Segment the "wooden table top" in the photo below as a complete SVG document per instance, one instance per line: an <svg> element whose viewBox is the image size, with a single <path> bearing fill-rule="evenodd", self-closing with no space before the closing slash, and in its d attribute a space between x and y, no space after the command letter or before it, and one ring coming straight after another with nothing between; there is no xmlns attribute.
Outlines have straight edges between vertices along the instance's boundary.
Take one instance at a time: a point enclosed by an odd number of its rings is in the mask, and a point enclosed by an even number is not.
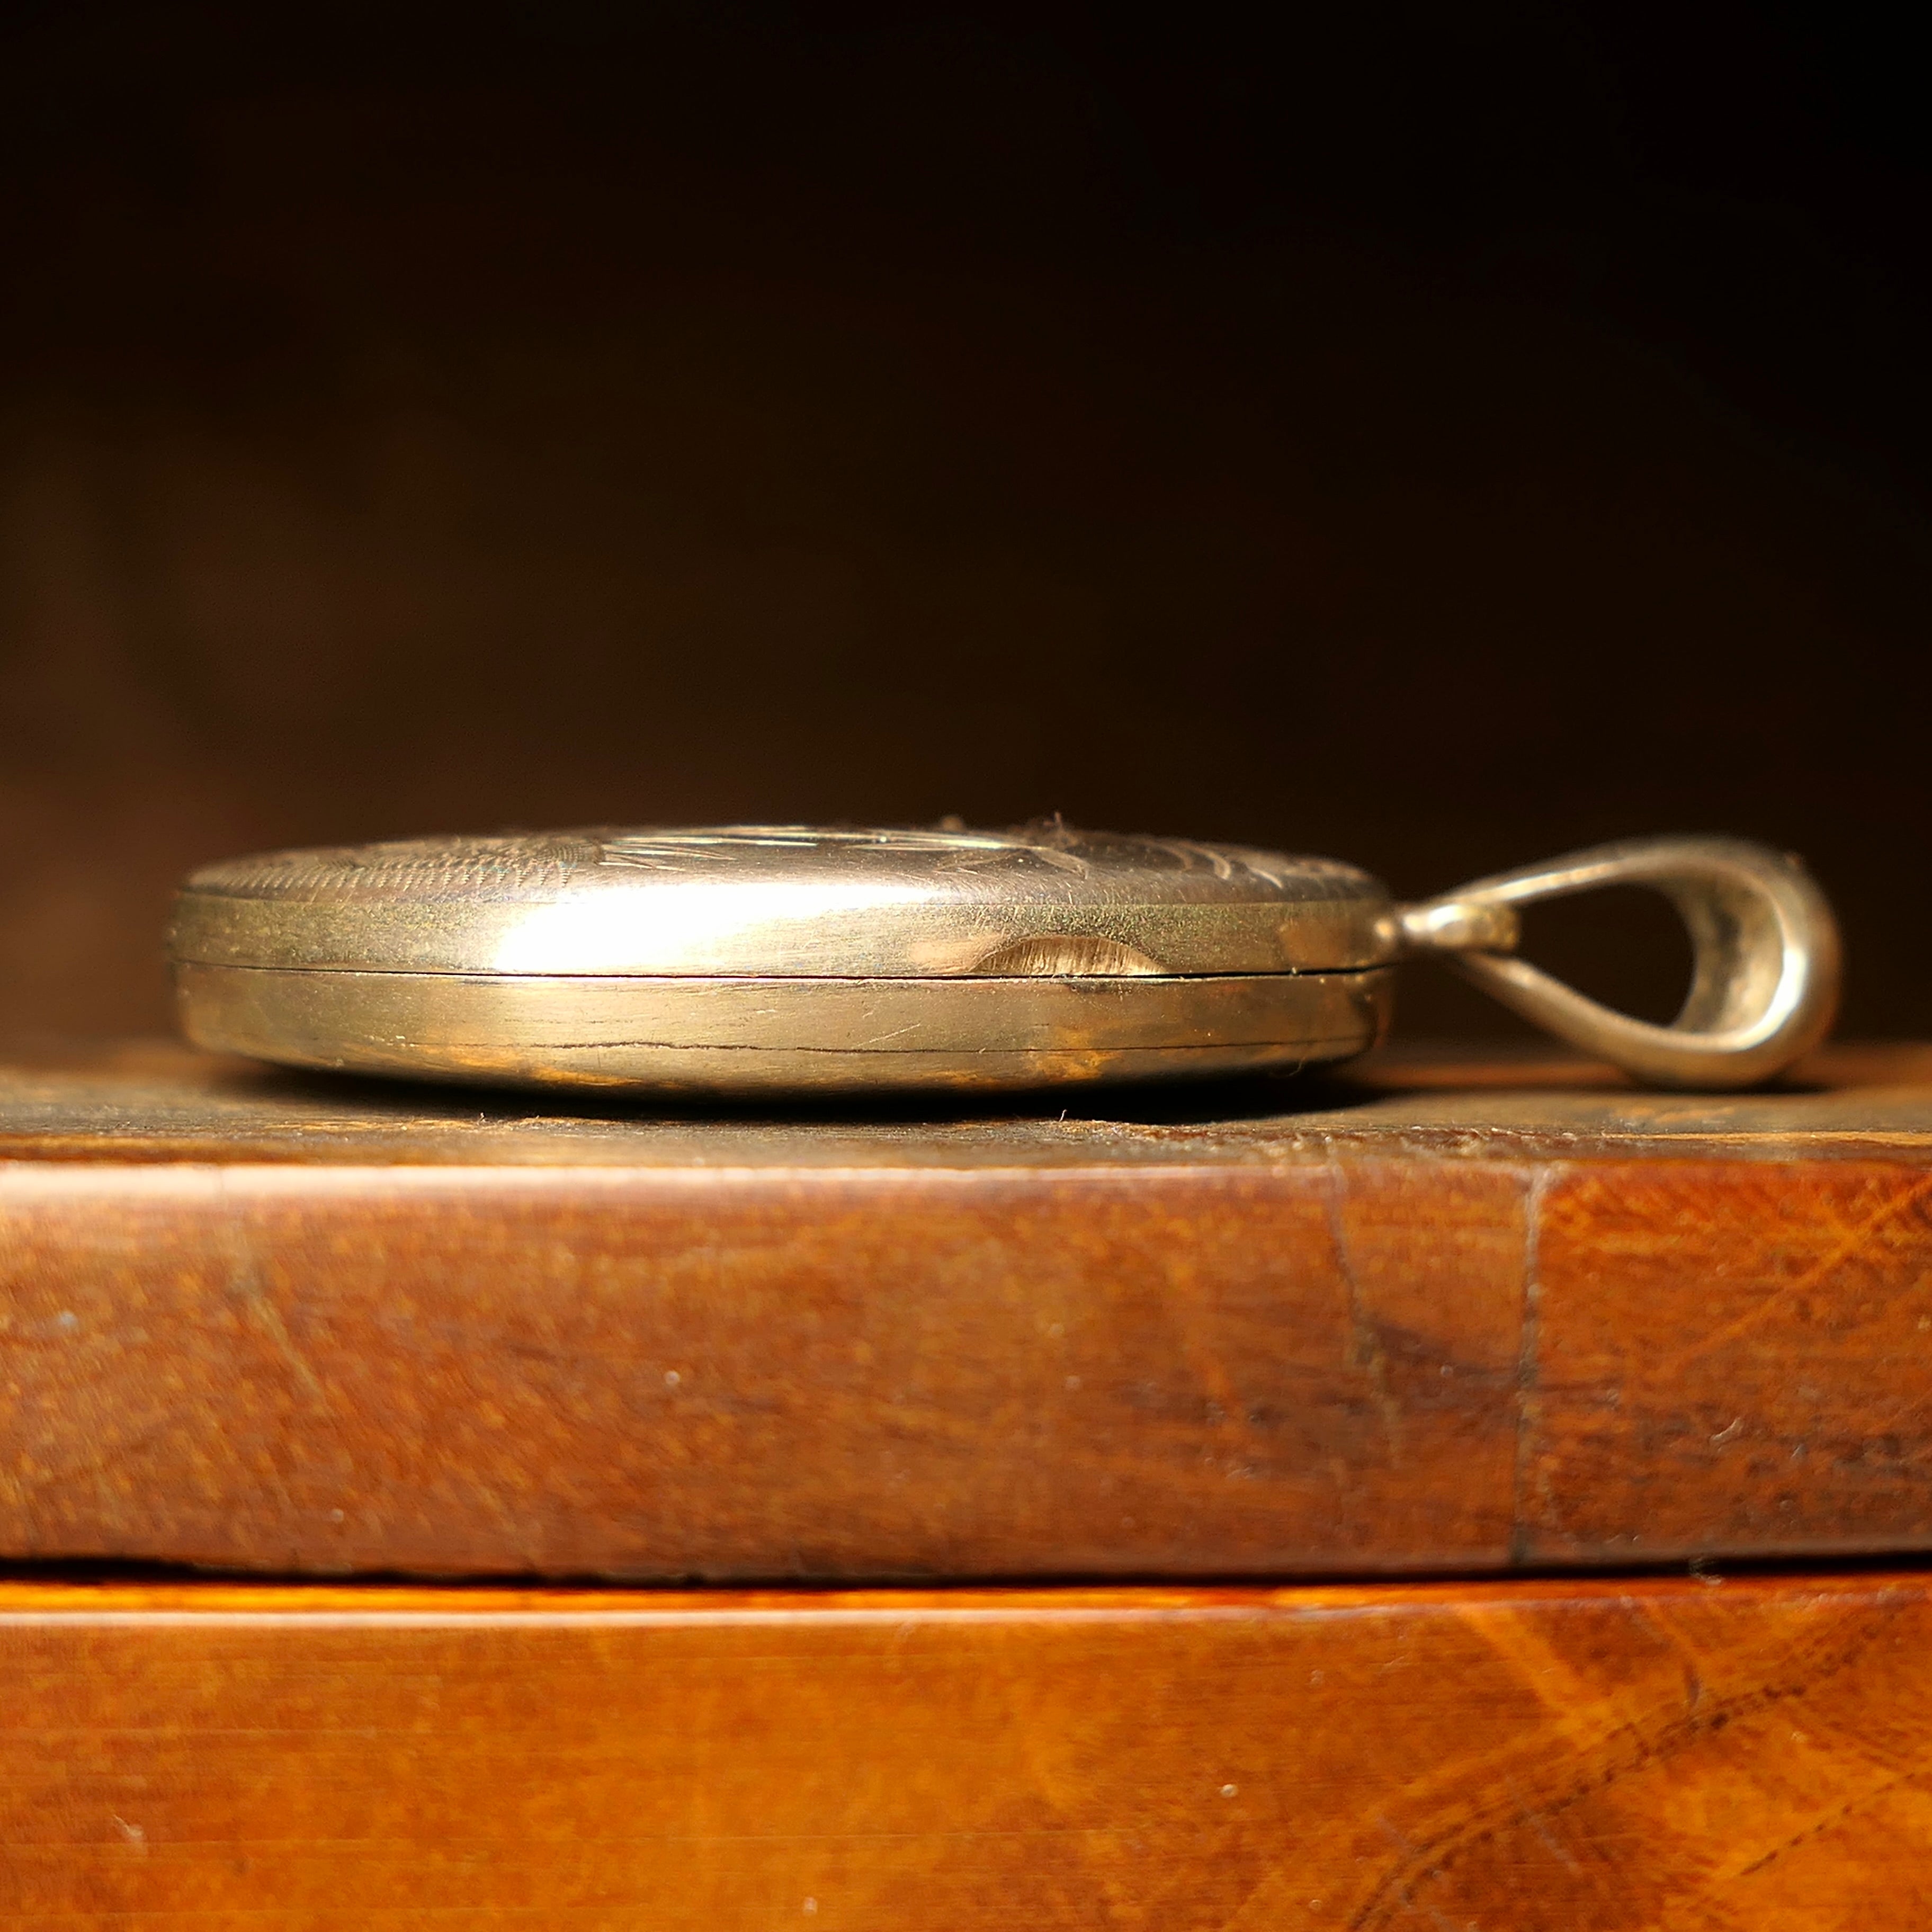
<svg viewBox="0 0 1932 1932"><path fill-rule="evenodd" d="M785 1109L666 1108L590 1093L557 1096L304 1075L198 1053L163 1040L15 1049L0 1060L0 1159L782 1168L848 1166L1044 1167L1096 1165L1264 1163L1383 1154L1435 1158L1700 1154L1777 1160L1859 1154L1901 1160L1932 1158L1932 1044L1831 1047L1802 1065L1776 1090L1723 1096L1642 1091L1612 1070L1552 1052L1414 1046L1384 1050L1334 1076L881 1108L856 1104Z"/></svg>
<svg viewBox="0 0 1932 1932"><path fill-rule="evenodd" d="M681 1113L303 1078L138 1046L15 1057L0 1078L0 1925L182 1928L664 1927L1379 1928L1379 1932L1916 1932L1929 1889L1932 1519L1932 1048L1838 1050L1785 1091L1727 1099L1649 1095L1575 1065L1410 1051L1334 1080L946 1114ZM128 1562L272 1574L276 1582L130 1579ZM625 1590L621 1579L800 1581L817 1587Z"/></svg>
<svg viewBox="0 0 1932 1932"><path fill-rule="evenodd" d="M1641 1093L1588 1067L1411 1051L1340 1081L1156 1093L969 1114L678 1112L284 1076L149 1046L16 1060L0 1074L0 1328L10 1425L0 1460L0 1558L163 1562L267 1572L778 1580L1270 1577L1484 1571L1932 1551L1932 1048L1837 1050L1784 1091L1722 1099Z"/></svg>

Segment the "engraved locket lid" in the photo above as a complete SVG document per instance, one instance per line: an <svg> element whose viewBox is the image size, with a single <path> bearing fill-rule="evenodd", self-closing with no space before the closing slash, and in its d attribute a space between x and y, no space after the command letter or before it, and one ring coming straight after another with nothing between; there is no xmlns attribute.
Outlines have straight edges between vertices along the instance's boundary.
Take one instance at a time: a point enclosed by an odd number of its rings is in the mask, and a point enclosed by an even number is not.
<svg viewBox="0 0 1932 1932"><path fill-rule="evenodd" d="M670 830L593 828L545 834L430 838L265 854L206 866L184 883L172 940L176 960L208 965L462 974L916 978L1228 975L1354 970L1388 963L1401 944L1388 894L1378 880L1350 865L1238 846L1076 831L1054 820L1006 832L744 826Z"/></svg>

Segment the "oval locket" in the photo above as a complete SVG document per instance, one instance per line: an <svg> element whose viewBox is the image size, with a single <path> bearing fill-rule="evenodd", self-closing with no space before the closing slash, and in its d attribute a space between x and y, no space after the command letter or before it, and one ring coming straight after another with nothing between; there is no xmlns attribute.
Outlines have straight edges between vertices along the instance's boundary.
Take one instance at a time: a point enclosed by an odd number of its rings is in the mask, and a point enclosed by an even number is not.
<svg viewBox="0 0 1932 1932"><path fill-rule="evenodd" d="M495 1083L580 1084L724 1094L1000 1088L1288 1069L1351 1058L1387 1030L1397 962L1416 952L1438 955L1552 1032L1659 1084L1729 1088L1767 1078L1822 1036L1835 1002L1839 948L1829 908L1797 861L1742 841L1696 838L1628 842L1478 883L1418 906L1399 906L1376 879L1351 865L1233 845L1075 831L1056 820L1006 832L736 826L432 838L266 854L205 867L182 886L170 942L184 1028L201 1046L298 1066ZM1518 904L1618 882L1652 884L1676 901L1691 933L1696 966L1685 1009L1668 1028L1612 1013L1515 957Z"/></svg>

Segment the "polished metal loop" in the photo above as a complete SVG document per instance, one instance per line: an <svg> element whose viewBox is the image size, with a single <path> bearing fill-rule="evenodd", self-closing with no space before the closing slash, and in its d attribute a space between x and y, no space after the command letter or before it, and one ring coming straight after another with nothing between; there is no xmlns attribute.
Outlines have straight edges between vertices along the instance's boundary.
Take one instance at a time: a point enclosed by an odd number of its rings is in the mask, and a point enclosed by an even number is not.
<svg viewBox="0 0 1932 1932"><path fill-rule="evenodd" d="M1650 1083L1682 1088L1736 1088L1769 1078L1825 1037L1835 1012L1841 966L1837 923L1825 898L1797 859L1745 840L1673 837L1616 842L1480 880L1402 910L1399 918L1406 951L1438 956L1533 1024ZM1518 938L1516 907L1618 884L1651 886L1672 899L1687 926L1694 950L1693 983L1681 1012L1667 1027L1642 1022L1603 1006L1513 955Z"/></svg>

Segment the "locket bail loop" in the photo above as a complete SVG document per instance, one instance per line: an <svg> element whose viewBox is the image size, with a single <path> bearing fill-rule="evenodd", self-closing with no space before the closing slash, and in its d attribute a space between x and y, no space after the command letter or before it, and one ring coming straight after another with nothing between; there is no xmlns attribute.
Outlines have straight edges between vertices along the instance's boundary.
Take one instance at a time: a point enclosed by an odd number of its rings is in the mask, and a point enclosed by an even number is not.
<svg viewBox="0 0 1932 1932"><path fill-rule="evenodd" d="M1779 1072L1824 1038L1836 1011L1841 951L1835 918L1822 894L1797 859L1750 842L1720 837L1670 837L1615 842L1482 880L1400 911L1404 950L1438 956L1532 1023L1647 1082L1672 1088L1727 1089L1751 1085ZM1612 1010L1513 955L1520 934L1516 907L1619 884L1648 885L1672 900L1688 931L1694 956L1691 986L1681 1012L1669 1025L1656 1025Z"/></svg>

